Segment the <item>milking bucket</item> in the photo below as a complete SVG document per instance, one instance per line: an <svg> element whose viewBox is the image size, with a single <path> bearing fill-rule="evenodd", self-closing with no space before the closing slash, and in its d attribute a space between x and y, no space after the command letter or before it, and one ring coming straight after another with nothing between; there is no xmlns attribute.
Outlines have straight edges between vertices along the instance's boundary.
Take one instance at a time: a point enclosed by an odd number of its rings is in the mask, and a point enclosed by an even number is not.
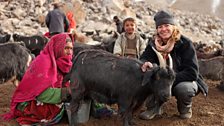
<svg viewBox="0 0 224 126"><path fill-rule="evenodd" d="M81 101L77 114L77 116L73 117L71 117L71 108L70 103L65 103L65 108L67 112L69 124L71 123L71 120L76 120L77 123L84 123L88 121L89 120L90 110L91 104L91 100L83 100L85 101Z"/></svg>

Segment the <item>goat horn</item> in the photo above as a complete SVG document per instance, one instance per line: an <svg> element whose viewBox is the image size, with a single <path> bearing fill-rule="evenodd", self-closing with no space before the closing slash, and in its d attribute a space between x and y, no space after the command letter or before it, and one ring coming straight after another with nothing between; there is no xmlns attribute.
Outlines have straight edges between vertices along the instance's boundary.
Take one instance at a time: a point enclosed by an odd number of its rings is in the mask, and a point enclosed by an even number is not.
<svg viewBox="0 0 224 126"><path fill-rule="evenodd" d="M166 68L166 61L164 60L162 55L153 47L152 48L156 54L159 60L160 66L160 67L165 68Z"/></svg>
<svg viewBox="0 0 224 126"><path fill-rule="evenodd" d="M173 62L172 58L170 54L168 54L169 62L169 66L172 70L173 68Z"/></svg>

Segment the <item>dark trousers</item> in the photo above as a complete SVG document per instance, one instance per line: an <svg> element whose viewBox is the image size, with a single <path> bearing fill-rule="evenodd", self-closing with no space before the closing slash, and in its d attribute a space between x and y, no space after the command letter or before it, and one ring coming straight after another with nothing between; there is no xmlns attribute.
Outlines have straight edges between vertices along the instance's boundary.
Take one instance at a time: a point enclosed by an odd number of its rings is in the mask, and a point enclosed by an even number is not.
<svg viewBox="0 0 224 126"><path fill-rule="evenodd" d="M198 91L198 87L196 83L194 82L182 82L176 85L176 86L172 88L172 94L177 100L177 106L179 113L183 114L188 112L191 109L192 105L192 98L196 95ZM148 110L152 110L153 109L159 111L160 107L164 104L163 103L157 100L154 95L150 95L152 96L149 96L146 102L146 106Z"/></svg>

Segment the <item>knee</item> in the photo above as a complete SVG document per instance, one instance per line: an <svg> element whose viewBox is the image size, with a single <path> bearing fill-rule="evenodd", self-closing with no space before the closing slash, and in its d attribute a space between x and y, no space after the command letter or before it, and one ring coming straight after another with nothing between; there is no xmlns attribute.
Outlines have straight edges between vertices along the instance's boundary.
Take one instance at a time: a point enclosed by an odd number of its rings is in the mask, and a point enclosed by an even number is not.
<svg viewBox="0 0 224 126"><path fill-rule="evenodd" d="M192 83L193 82L182 82L180 83L174 87L172 92L175 97L180 98L185 98L194 97L196 95L197 91L197 85Z"/></svg>

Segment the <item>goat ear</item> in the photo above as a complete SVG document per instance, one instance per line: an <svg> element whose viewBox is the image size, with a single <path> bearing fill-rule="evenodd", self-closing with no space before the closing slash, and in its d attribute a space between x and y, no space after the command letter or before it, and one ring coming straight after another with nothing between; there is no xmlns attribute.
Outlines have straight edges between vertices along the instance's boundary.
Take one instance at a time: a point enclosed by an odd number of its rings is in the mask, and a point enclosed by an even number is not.
<svg viewBox="0 0 224 126"><path fill-rule="evenodd" d="M149 84L152 78L153 73L154 73L152 69L147 71L144 73L143 81L142 82L142 86L145 86L148 82Z"/></svg>
<svg viewBox="0 0 224 126"><path fill-rule="evenodd" d="M144 86L148 83L149 83L153 80L159 80L160 78L161 77L157 74L155 73L161 68L157 66L156 66L151 69L145 72L144 75L142 83L142 86Z"/></svg>

